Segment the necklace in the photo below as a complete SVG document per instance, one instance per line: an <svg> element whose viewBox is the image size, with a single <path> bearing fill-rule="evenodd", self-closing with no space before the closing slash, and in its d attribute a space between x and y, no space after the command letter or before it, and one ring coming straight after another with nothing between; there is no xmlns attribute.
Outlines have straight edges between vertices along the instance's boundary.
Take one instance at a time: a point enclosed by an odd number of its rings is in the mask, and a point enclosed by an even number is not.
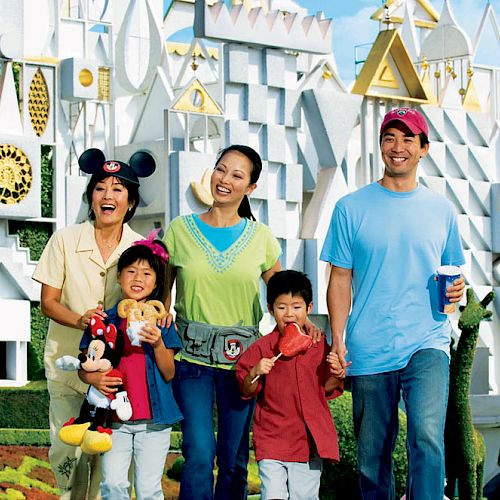
<svg viewBox="0 0 500 500"><path fill-rule="evenodd" d="M117 247L119 243L120 240L115 237L110 238L109 240L105 240L100 236L98 232L95 232L95 237L97 245L102 248L107 248L105 249L111 250Z"/></svg>

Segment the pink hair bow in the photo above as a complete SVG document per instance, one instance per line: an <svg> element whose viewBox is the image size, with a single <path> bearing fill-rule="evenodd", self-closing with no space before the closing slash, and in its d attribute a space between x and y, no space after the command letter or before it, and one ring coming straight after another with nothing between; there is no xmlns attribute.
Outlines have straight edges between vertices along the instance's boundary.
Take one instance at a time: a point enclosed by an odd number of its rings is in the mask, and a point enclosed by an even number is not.
<svg viewBox="0 0 500 500"><path fill-rule="evenodd" d="M133 245L143 245L147 247L151 250L153 254L158 256L162 260L166 263L169 259L169 255L165 249L156 239L156 238L161 230L160 228L150 231L145 239L133 242Z"/></svg>

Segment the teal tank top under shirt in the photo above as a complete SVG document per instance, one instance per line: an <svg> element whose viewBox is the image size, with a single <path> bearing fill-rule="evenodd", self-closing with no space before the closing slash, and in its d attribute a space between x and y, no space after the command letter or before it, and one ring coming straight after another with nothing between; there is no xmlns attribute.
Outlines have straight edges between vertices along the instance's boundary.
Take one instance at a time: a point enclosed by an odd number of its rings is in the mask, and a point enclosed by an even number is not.
<svg viewBox="0 0 500 500"><path fill-rule="evenodd" d="M223 252L236 242L236 241L242 234L245 229L247 223L247 219L243 218L235 225L227 227L214 227L202 221L197 214L193 214L193 217L198 228L209 242L213 246L220 252Z"/></svg>

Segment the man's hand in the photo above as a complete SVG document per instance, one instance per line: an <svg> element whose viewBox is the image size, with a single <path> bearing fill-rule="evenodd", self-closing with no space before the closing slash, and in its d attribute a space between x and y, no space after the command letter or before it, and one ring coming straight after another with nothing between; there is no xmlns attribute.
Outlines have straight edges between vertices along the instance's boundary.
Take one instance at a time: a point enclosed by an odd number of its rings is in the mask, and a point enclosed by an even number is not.
<svg viewBox="0 0 500 500"><path fill-rule="evenodd" d="M464 293L465 285L464 279L465 278L461 277L454 281L452 286L447 289L446 295L451 303L459 302L462 298Z"/></svg>

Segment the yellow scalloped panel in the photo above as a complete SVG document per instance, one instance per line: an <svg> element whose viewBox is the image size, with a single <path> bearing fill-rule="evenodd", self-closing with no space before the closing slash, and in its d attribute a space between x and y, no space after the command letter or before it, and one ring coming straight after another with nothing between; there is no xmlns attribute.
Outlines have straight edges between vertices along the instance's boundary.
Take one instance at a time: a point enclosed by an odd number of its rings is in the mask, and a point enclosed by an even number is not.
<svg viewBox="0 0 500 500"><path fill-rule="evenodd" d="M106 67L98 67L98 99L101 101L111 101L111 89L110 72L110 68Z"/></svg>
<svg viewBox="0 0 500 500"><path fill-rule="evenodd" d="M7 144L0 144L0 203L6 205L11 205L20 203L28 194L31 188L33 176L31 166L29 160L21 149L13 145Z"/></svg>
<svg viewBox="0 0 500 500"><path fill-rule="evenodd" d="M37 136L40 137L44 134L48 121L50 106L49 90L47 86L46 81L40 69L37 69L30 84L28 100L28 109L30 116L33 129Z"/></svg>

